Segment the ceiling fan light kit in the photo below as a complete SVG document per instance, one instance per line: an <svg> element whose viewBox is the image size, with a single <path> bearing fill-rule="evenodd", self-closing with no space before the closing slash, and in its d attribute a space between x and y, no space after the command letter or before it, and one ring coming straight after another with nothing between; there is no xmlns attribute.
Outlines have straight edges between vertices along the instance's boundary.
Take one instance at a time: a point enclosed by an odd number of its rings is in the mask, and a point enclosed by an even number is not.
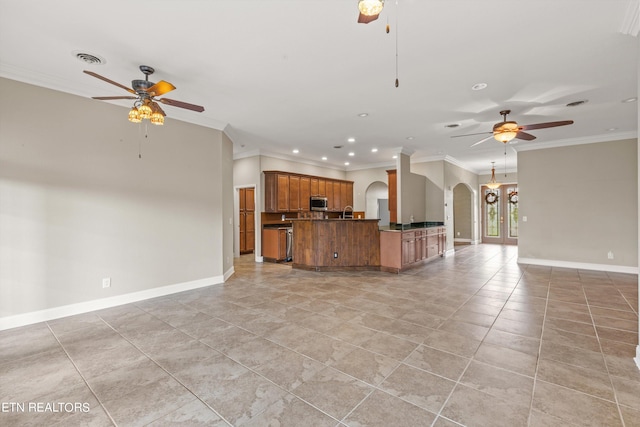
<svg viewBox="0 0 640 427"><path fill-rule="evenodd" d="M518 125L515 121L504 121L506 122L495 124L493 130L494 139L500 142L507 143L514 139L516 137L519 130Z"/></svg>
<svg viewBox="0 0 640 427"><path fill-rule="evenodd" d="M368 23L373 21L377 19L382 10L384 6L384 0L358 0L358 6L359 12L358 23Z"/></svg>

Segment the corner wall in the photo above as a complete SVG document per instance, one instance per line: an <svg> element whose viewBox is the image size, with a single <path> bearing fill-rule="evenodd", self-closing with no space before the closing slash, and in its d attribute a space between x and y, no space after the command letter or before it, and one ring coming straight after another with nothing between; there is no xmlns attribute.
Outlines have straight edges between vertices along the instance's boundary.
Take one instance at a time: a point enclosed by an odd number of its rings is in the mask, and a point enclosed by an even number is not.
<svg viewBox="0 0 640 427"><path fill-rule="evenodd" d="M228 206L232 206L231 143L222 132L174 120L169 115L163 127L136 125L128 122L126 108L0 78L0 268L0 329L63 315L73 314L88 307L127 302L127 298L142 298L184 289L218 283L231 271L225 258L232 257L232 240L224 224L230 215ZM111 288L102 288L102 279L111 278Z"/></svg>

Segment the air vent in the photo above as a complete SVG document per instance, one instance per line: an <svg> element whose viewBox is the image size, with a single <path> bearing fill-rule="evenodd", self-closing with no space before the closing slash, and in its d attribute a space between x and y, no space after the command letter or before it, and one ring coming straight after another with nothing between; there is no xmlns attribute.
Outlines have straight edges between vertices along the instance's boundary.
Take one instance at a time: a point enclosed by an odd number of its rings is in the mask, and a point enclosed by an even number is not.
<svg viewBox="0 0 640 427"><path fill-rule="evenodd" d="M333 148L338 149L344 148L343 147L343 145L336 145L334 146L333 147Z"/></svg>
<svg viewBox="0 0 640 427"><path fill-rule="evenodd" d="M566 104L567 107L575 107L581 105L582 105L588 102L588 100L579 100L581 101L576 101Z"/></svg>
<svg viewBox="0 0 640 427"><path fill-rule="evenodd" d="M101 65L106 63L106 60L103 58L89 53L76 51L77 52L72 52L75 57L79 60L92 65Z"/></svg>
<svg viewBox="0 0 640 427"><path fill-rule="evenodd" d="M453 124L448 124L444 126L447 128L456 128L462 125L459 123L451 123Z"/></svg>

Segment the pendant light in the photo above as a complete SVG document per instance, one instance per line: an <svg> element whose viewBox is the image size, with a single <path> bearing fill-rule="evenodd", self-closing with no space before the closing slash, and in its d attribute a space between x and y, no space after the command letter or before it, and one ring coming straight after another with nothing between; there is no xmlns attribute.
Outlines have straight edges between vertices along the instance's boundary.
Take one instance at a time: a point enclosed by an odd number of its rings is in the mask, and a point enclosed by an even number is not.
<svg viewBox="0 0 640 427"><path fill-rule="evenodd" d="M500 187L500 183L496 181L495 174L495 168L494 166L495 162L492 162L491 177L491 178L488 183L484 185L490 189L494 190Z"/></svg>

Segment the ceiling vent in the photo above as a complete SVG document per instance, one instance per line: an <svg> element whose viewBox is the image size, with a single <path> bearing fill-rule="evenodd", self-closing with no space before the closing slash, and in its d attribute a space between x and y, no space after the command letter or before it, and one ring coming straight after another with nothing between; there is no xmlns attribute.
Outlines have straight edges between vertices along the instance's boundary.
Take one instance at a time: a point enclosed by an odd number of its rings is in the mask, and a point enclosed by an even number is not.
<svg viewBox="0 0 640 427"><path fill-rule="evenodd" d="M580 100L578 101L571 102L565 105L568 107L574 107L582 105L588 102L588 100Z"/></svg>
<svg viewBox="0 0 640 427"><path fill-rule="evenodd" d="M107 62L106 61L105 59L99 56L84 52L74 51L76 52L72 52L75 57L79 60L92 65L101 65Z"/></svg>

